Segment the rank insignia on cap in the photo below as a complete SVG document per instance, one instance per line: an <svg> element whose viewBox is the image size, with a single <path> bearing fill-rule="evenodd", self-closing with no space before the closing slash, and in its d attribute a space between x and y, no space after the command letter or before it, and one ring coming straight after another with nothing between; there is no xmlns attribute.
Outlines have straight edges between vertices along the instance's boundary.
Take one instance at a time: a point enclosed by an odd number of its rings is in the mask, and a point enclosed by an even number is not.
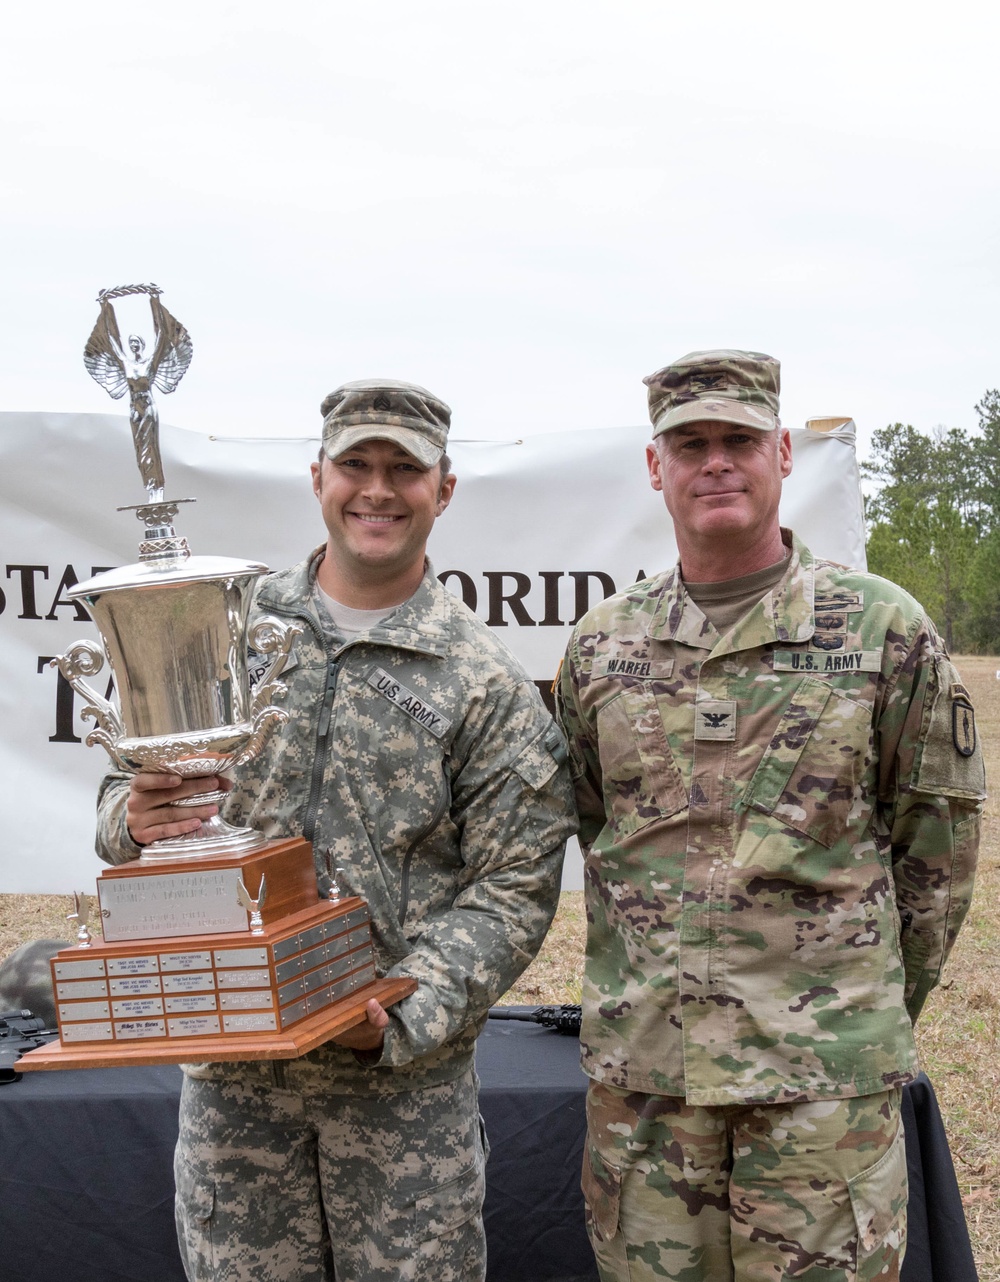
<svg viewBox="0 0 1000 1282"><path fill-rule="evenodd" d="M384 394L378 394L373 401L373 409L376 410L386 412L391 409L391 403L389 397Z"/></svg>
<svg viewBox="0 0 1000 1282"><path fill-rule="evenodd" d="M974 709L964 685L953 684L951 688L952 710L952 733L954 745L958 753L964 757L971 757L976 750L977 738Z"/></svg>

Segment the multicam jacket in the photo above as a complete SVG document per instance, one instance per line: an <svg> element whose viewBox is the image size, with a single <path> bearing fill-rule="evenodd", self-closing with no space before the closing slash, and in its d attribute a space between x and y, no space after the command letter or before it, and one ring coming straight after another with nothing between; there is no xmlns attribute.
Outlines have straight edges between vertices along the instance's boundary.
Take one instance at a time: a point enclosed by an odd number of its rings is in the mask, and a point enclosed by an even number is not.
<svg viewBox="0 0 1000 1282"><path fill-rule="evenodd" d="M253 825L271 839L305 835L315 846L318 874L329 885L320 857L330 850L342 892L363 896L370 908L378 974L413 976L418 991L392 1008L380 1064L363 1067L350 1051L328 1044L314 1053L338 1090L406 1089L455 1078L465 1070L490 1007L535 956L556 908L564 843L576 826L564 741L517 662L481 621L427 572L416 594L375 628L346 644L325 636L312 599L317 558L262 580L254 611L300 622L303 628L285 675L287 722L272 734L259 758L241 770L224 809L228 821ZM140 854L124 824L129 775L111 772L103 782L99 806L98 853L110 862L123 862ZM228 1076L234 1065L188 1069L200 1076Z"/></svg>
<svg viewBox="0 0 1000 1282"><path fill-rule="evenodd" d="M915 1076L916 1058L911 1023L938 976L970 903L985 778L970 699L929 620L908 594L885 580L819 560L786 532L793 551L784 579L724 637L719 635L687 594L678 570L639 583L591 611L574 631L558 685L558 708L568 740L580 814L589 927L582 1040L583 1066L591 1077L623 1089L685 1097L693 1104L844 1097L876 1092Z"/></svg>

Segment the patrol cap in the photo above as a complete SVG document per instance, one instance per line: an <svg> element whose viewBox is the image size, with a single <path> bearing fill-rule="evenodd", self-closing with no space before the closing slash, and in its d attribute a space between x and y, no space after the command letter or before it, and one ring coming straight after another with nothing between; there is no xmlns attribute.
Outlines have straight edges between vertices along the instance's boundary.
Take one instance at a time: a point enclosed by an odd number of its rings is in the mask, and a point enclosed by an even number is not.
<svg viewBox="0 0 1000 1282"><path fill-rule="evenodd" d="M323 426L323 446L328 457L333 459L364 441L376 439L395 442L428 468L437 464L446 449L451 413L449 406L422 387L408 382L386 379L371 379L346 383L329 394L322 402Z"/></svg>
<svg viewBox="0 0 1000 1282"><path fill-rule="evenodd" d="M692 352L643 379L648 388L648 403L654 438L676 427L697 421L712 420L768 431L779 428L780 363L765 353L733 349Z"/></svg>

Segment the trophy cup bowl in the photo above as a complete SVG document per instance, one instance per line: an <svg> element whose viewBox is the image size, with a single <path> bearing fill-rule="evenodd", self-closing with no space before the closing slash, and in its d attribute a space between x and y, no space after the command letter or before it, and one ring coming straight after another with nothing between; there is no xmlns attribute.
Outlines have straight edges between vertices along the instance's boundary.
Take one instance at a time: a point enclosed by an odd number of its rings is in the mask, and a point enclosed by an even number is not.
<svg viewBox="0 0 1000 1282"><path fill-rule="evenodd" d="M83 713L99 723L86 742L103 745L119 769L169 773L186 778L217 775L255 758L270 731L287 715L269 701L285 693L279 677L299 627L265 617L248 630L247 622L254 585L267 566L228 558L187 555L160 557L106 572L75 586L68 595L82 602L99 628L117 689L120 711L84 680L102 670L105 655L94 642L80 641L53 662L86 703ZM264 838L251 829L232 827L216 815L194 833L155 842L144 848L141 863L249 852L264 845ZM256 652L274 657L266 677L251 694L247 661L248 642ZM208 791L176 804L199 805L224 799L225 791Z"/></svg>
<svg viewBox="0 0 1000 1282"><path fill-rule="evenodd" d="M217 815L194 833L153 842L136 861L105 870L97 882L103 941L79 934L77 948L60 950L51 961L60 1033L59 1045L36 1050L23 1066L31 1069L296 1057L366 1018L366 1004L372 996L387 1007L415 991L411 977L378 978L367 905L357 897L342 897L334 882L327 899L319 898L312 847L302 836L269 841L252 829L232 827ZM191 555L173 534L142 544L141 562L105 572L70 589L99 627L104 646L82 640L52 662L85 702L82 712L98 722L86 742L103 746L121 771L171 773L187 778L213 776L251 761L286 714L271 702L286 692L279 678L300 627L265 615L248 628L254 585L267 568L260 563ZM106 655L115 678L118 707L84 680L102 670ZM250 688L247 647L270 661L266 675ZM222 801L222 790L201 792L178 805Z"/></svg>

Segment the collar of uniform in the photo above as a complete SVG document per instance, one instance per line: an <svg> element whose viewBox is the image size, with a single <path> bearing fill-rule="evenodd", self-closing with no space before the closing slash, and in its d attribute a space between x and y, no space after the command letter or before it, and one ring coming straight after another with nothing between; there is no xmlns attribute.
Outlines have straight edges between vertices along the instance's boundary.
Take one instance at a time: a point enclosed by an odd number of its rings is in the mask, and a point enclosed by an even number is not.
<svg viewBox="0 0 1000 1282"><path fill-rule="evenodd" d="M445 655L450 642L452 627L449 609L450 594L438 582L429 561L425 561L424 575L415 593L385 620L359 640L385 644L435 655ZM258 608L309 617L320 633L322 629L313 604L313 594L316 574L325 550L321 545L304 562L269 576L260 592L257 603Z"/></svg>
<svg viewBox="0 0 1000 1282"><path fill-rule="evenodd" d="M814 604L815 580L814 559L809 549L788 530L782 528L782 539L791 554L783 577L731 631L713 651L713 657L776 643L797 643L809 640L815 633Z"/></svg>
<svg viewBox="0 0 1000 1282"><path fill-rule="evenodd" d="M696 648L711 650L717 641L719 636L710 622L686 591L678 565L667 575L653 613L647 632L651 638L663 641L670 640Z"/></svg>
<svg viewBox="0 0 1000 1282"><path fill-rule="evenodd" d="M723 653L776 642L792 643L806 641L814 634L814 559L808 548L790 530L782 528L782 540L791 553L784 577L728 635L720 645L717 632L686 591L678 565L666 578L648 630L648 636L658 640L670 640L696 648Z"/></svg>
<svg viewBox="0 0 1000 1282"><path fill-rule="evenodd" d="M368 633L364 640L441 656L447 652L451 639L452 625L449 605L451 598L447 590L437 581L431 563L427 559L422 580L415 593L387 618Z"/></svg>
<svg viewBox="0 0 1000 1282"><path fill-rule="evenodd" d="M306 614L315 620L315 612L312 607L312 594L316 570L325 550L325 546L319 546L305 560L287 569L269 574L260 587L256 603L257 607L264 610L272 609L282 613Z"/></svg>

